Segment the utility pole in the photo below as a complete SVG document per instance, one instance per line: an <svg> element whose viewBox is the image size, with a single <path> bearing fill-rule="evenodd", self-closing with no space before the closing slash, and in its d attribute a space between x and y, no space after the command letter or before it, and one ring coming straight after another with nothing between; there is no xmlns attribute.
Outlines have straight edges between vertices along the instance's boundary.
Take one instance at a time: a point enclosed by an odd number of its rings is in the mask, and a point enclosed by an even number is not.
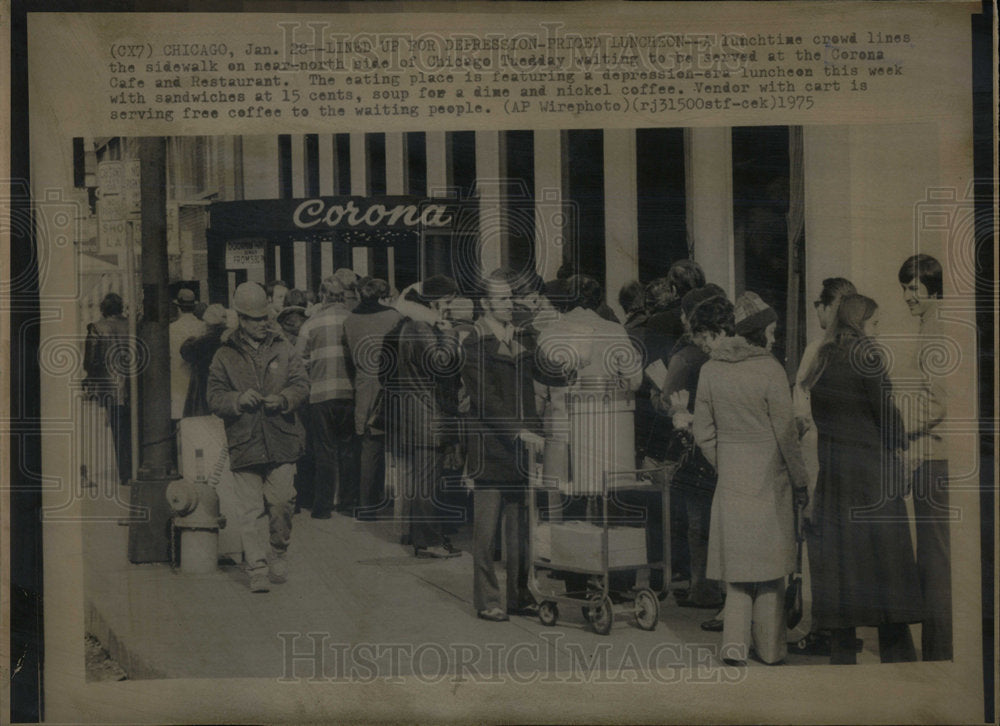
<svg viewBox="0 0 1000 726"><path fill-rule="evenodd" d="M138 475L131 488L131 504L144 509L143 521L134 520L130 525L128 555L131 563L169 561L169 534L171 513L165 496L166 484L177 478L174 439L170 414L170 360L169 341L170 303L168 289L167 227L166 220L166 140L163 136L138 139L138 153L140 162L142 307L143 315L138 328L139 343L145 346L145 367L140 371L138 413L141 422Z"/></svg>

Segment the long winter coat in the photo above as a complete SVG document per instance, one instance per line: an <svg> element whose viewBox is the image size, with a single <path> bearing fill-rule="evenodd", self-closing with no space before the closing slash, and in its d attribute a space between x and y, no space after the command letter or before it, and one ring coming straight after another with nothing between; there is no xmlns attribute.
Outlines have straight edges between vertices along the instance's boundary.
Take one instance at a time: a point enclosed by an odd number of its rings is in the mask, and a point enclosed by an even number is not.
<svg viewBox="0 0 1000 726"><path fill-rule="evenodd" d="M461 368L461 348L454 330L437 324L435 315L420 305L423 311L403 319L383 337L394 350L387 358L393 363L391 374L385 385L385 409L387 444L396 455L411 456L414 448L435 448L448 441L449 431L457 416Z"/></svg>
<svg viewBox="0 0 1000 726"><path fill-rule="evenodd" d="M824 628L871 626L892 622L915 622L921 620L921 592L913 553L907 512L898 488L899 478L893 450L907 447L900 416L890 397L892 390L879 357L870 349L862 356L867 341L861 340L852 356L848 350L837 351L810 392L812 414L818 430L820 467L812 519L818 534L817 566L812 573L814 626Z"/></svg>
<svg viewBox="0 0 1000 726"><path fill-rule="evenodd" d="M266 464L293 463L300 457L304 449L305 433L296 410L309 395L309 381L301 358L288 342L270 332L256 351L250 346L241 330L236 330L216 353L209 370L207 397L210 410L224 420L229 449L231 470L236 470ZM251 412L242 411L236 402L240 394L254 388L264 397L274 394L281 394L288 402L283 412L267 413L262 406Z"/></svg>
<svg viewBox="0 0 1000 726"><path fill-rule="evenodd" d="M475 481L477 488L526 483L526 470L520 460L521 453L516 436L521 429L541 434L540 420L536 413L532 374L533 348L530 335L513 335L509 345L499 340L481 319L463 343L464 360L463 381L470 400L470 411L468 423L468 472Z"/></svg>
<svg viewBox="0 0 1000 726"><path fill-rule="evenodd" d="M122 314L103 318L89 325L85 346L84 366L87 374L87 386L98 399L102 406L127 406L129 402L129 382L126 363L129 358L129 328L128 321Z"/></svg>
<svg viewBox="0 0 1000 726"><path fill-rule="evenodd" d="M762 582L782 578L794 570L795 550L793 487L806 487L807 475L798 444L789 385L780 363L768 352L737 336L724 339L701 368L694 414L693 433L706 458L717 468L718 480L711 511L707 577L728 582Z"/></svg>

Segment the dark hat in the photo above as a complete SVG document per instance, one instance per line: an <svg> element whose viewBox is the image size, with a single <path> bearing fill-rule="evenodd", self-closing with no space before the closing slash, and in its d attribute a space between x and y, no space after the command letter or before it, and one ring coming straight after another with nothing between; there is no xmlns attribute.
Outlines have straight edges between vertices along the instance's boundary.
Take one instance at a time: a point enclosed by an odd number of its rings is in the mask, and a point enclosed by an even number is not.
<svg viewBox="0 0 1000 726"><path fill-rule="evenodd" d="M738 297L735 303L735 331L737 335L744 336L758 330L762 330L772 323L777 322L777 316L774 310L769 306L755 293L748 291Z"/></svg>
<svg viewBox="0 0 1000 726"><path fill-rule="evenodd" d="M421 297L426 301L432 301L451 296L457 294L457 286L453 279L447 276L438 274L430 277L423 281L422 286Z"/></svg>
<svg viewBox="0 0 1000 726"><path fill-rule="evenodd" d="M715 297L726 297L725 291L719 286L709 282L707 285L687 292L681 299L681 310L689 320L695 308L703 302Z"/></svg>
<svg viewBox="0 0 1000 726"><path fill-rule="evenodd" d="M289 315L294 313L298 313L305 317L306 317L306 307L295 305L290 305L282 308L277 314L276 319L279 324Z"/></svg>
<svg viewBox="0 0 1000 726"><path fill-rule="evenodd" d="M193 310L196 303L196 298L194 293L191 289L183 288L178 291L177 297L174 302L183 310Z"/></svg>

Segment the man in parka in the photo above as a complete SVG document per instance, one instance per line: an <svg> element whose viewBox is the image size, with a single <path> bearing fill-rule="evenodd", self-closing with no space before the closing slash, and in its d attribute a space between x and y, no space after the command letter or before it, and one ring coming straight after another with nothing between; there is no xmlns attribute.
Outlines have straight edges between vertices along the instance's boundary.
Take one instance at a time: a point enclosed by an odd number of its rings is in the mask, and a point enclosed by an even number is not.
<svg viewBox="0 0 1000 726"><path fill-rule="evenodd" d="M268 592L269 582L282 583L287 577L286 552L289 544L295 493L293 485L295 463L303 452L305 433L296 411L309 393L309 383L301 358L291 345L268 325L270 311L265 291L258 283L246 282L237 287L232 304L239 317L239 327L214 356L209 373L207 396L210 410L224 420L236 495L239 501L239 526L252 592Z"/></svg>

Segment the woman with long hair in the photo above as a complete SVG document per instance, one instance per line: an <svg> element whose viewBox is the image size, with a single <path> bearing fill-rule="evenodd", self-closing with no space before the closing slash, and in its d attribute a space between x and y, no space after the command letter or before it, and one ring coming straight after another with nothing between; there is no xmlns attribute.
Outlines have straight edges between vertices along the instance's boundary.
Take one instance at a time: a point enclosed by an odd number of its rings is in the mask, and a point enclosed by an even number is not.
<svg viewBox="0 0 1000 726"><path fill-rule="evenodd" d="M825 339L825 333L835 321L840 302L845 296L858 293L855 287L849 280L842 277L833 277L822 280L822 289L818 297L813 303L815 314L823 334L808 343L801 356L792 391L793 405L803 455L809 475L810 497L815 501L815 489L819 466L818 457L818 438L812 417L809 391L802 383ZM830 655L830 641L829 632L816 630L810 613L799 625L798 634L805 635L789 646L791 652L806 655ZM818 571L820 564L815 556L818 546L813 537L811 529L805 528L806 548L809 566L804 582L808 589L813 573Z"/></svg>
<svg viewBox="0 0 1000 726"><path fill-rule="evenodd" d="M831 630L831 664L856 664L855 631L858 626L877 626L881 662L911 661L917 659L908 625L921 619L921 595L910 535L908 517L902 497L900 459L906 455L907 442L899 413L893 403L885 362L875 342L880 318L876 302L857 293L843 298L824 341L802 382L810 392L812 416L818 431L819 473L811 522L817 547L814 555L820 564L812 578L814 628Z"/></svg>

